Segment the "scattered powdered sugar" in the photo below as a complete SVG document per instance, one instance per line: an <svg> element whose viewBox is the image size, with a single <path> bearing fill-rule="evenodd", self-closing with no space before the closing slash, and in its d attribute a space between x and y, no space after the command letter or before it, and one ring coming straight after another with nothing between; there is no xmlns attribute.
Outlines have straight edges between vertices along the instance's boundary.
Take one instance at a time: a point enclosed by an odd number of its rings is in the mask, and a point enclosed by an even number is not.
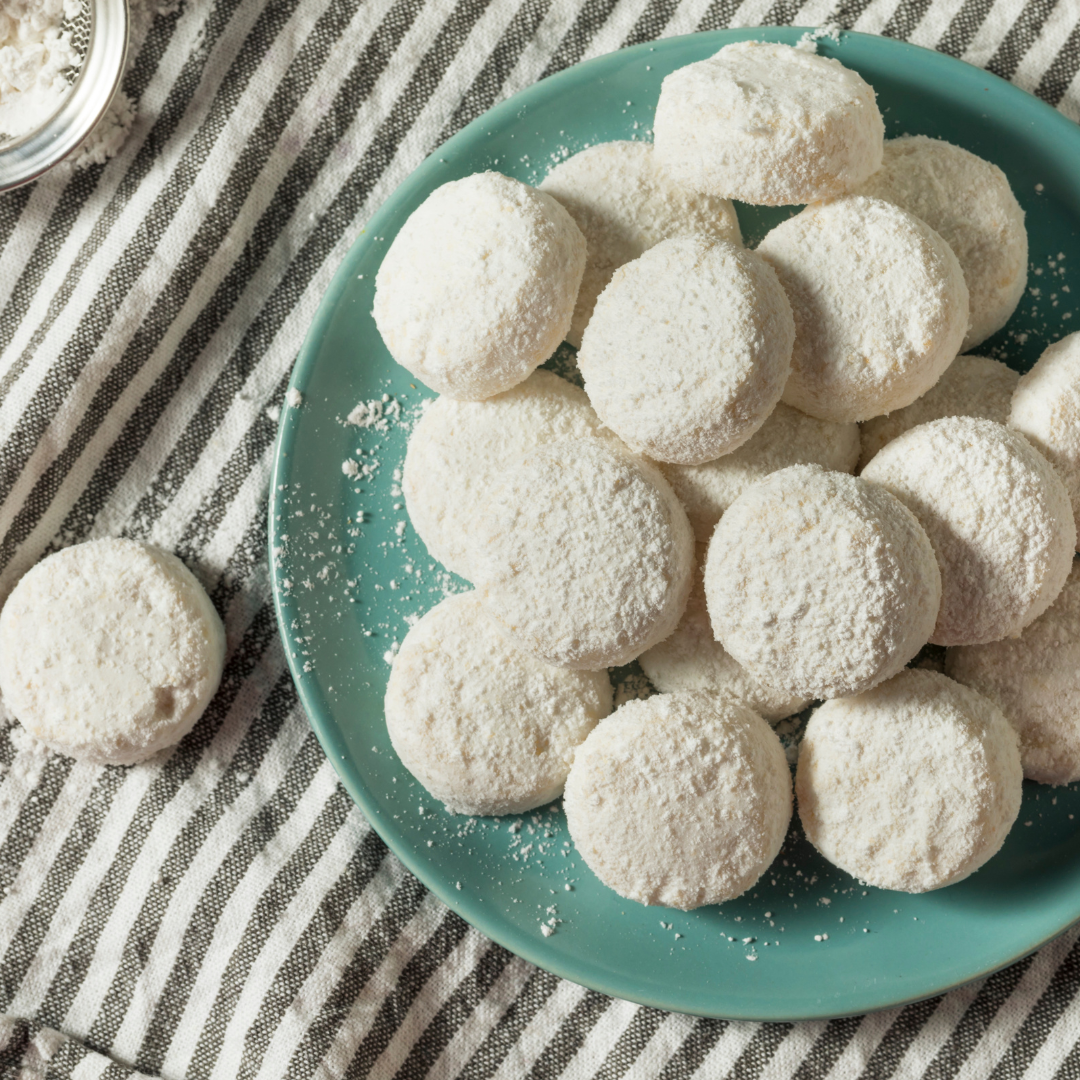
<svg viewBox="0 0 1080 1080"><path fill-rule="evenodd" d="M822 40L828 39L840 44L840 36L844 28L836 23L828 23L806 32L799 38L794 47L799 50L811 53L817 53L817 43Z"/></svg>

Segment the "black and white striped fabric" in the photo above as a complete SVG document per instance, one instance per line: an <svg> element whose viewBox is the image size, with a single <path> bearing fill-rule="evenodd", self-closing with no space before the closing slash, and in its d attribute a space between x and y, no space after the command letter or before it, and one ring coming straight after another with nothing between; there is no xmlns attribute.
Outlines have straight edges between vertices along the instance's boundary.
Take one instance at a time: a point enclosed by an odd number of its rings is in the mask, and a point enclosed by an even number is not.
<svg viewBox="0 0 1080 1080"><path fill-rule="evenodd" d="M1080 120L1080 4L1074 0L380 0L132 0L138 30L123 89L139 105L135 130L116 159L0 196L0 598L48 550L95 536L125 534L173 549L201 576L227 625L229 652L223 685L208 714L167 763L130 769L93 767L43 752L14 725L0 725L0 1015L0 1078L338 1078L690 1078L1080 1077L1080 948L1075 930L1013 967L938 999L867 1017L794 1025L693 1020L606 998L531 967L467 927L402 868L350 802L301 714L276 633L267 582L265 506L275 427L272 417L306 329L338 263L373 211L434 146L500 99L579 60L657 37L728 26L829 23L906 39L986 66Z"/></svg>

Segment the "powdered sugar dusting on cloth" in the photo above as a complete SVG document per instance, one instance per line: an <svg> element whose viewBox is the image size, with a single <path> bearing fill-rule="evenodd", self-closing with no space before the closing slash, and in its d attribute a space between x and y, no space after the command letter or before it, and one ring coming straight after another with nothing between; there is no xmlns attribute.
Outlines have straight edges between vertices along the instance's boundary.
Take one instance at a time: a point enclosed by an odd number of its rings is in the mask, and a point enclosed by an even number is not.
<svg viewBox="0 0 1080 1080"><path fill-rule="evenodd" d="M930 640L941 645L981 644L1015 635L1047 609L1062 588L1072 564L1076 533L1068 491L1048 461L1021 434L988 420L954 416L915 427L884 447L863 471L863 477L889 490L915 514L932 541L941 569L942 595L940 612Z"/></svg>

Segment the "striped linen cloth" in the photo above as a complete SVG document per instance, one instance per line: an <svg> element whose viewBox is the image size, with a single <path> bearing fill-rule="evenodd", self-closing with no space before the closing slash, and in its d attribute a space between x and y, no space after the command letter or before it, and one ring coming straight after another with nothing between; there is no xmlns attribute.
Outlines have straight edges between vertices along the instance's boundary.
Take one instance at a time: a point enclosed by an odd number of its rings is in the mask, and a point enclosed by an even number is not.
<svg viewBox="0 0 1080 1080"><path fill-rule="evenodd" d="M174 549L203 580L226 623L229 647L223 685L206 716L166 763L129 769L94 767L41 751L14 724L0 723L0 1078L56 1078L468 1078L747 1078L1080 1076L1080 948L1075 930L1008 970L934 1000L871 1016L793 1025L696 1020L610 999L530 967L461 922L404 870L350 802L300 712L272 617L266 558L266 504L276 413L303 336L337 265L371 214L433 147L502 98L582 59L661 36L729 26L836 23L933 47L991 69L1080 120L1080 3L1072 0L386 0L132 0L136 34L123 88L139 110L132 134L113 161L49 176L0 200L0 598L47 551L91 537L124 534Z"/></svg>

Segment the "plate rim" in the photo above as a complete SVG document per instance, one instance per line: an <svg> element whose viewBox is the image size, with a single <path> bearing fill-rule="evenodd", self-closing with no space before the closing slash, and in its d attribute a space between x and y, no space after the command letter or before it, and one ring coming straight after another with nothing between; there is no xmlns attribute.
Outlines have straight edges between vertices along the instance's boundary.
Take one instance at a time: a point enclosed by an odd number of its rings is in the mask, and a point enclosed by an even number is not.
<svg viewBox="0 0 1080 1080"><path fill-rule="evenodd" d="M1017 963L1080 923L1080 916L1005 959L996 961L958 979L948 979L930 988L876 1002L862 1008L840 1011L810 1004L806 1008L767 1014L726 1007L709 1011L683 1009L645 993L626 993L583 971L575 970L544 953L542 943L523 935L513 924L492 925L483 906L441 879L384 818L369 792L340 766L348 750L338 723L325 715L303 676L303 663L289 647L287 605L282 570L274 556L282 535L275 523L280 506L279 490L294 445L295 425L289 422L289 408L283 408L275 443L268 504L268 556L275 621L289 671L308 721L345 790L389 849L430 892L481 934L540 969L605 995L660 1010L707 1018L759 1022L793 1022L836 1019L901 1007L941 995ZM288 389L300 390L316 357L318 345L358 261L378 239L384 222L422 189L426 189L440 154L452 153L457 144L472 141L484 126L500 122L548 96L551 88L589 78L615 61L632 60L662 45L710 38L719 47L740 40L765 40L790 44L820 28L801 26L757 27L712 30L650 41L585 60L528 86L487 110L434 150L398 185L371 216L345 254L315 312L290 375ZM1034 123L1049 124L1080 148L1080 127L1049 104L992 72L953 56L906 41L848 30L839 30L839 42L851 39L903 54L908 53L972 81L991 81L1017 109L1034 111Z"/></svg>

